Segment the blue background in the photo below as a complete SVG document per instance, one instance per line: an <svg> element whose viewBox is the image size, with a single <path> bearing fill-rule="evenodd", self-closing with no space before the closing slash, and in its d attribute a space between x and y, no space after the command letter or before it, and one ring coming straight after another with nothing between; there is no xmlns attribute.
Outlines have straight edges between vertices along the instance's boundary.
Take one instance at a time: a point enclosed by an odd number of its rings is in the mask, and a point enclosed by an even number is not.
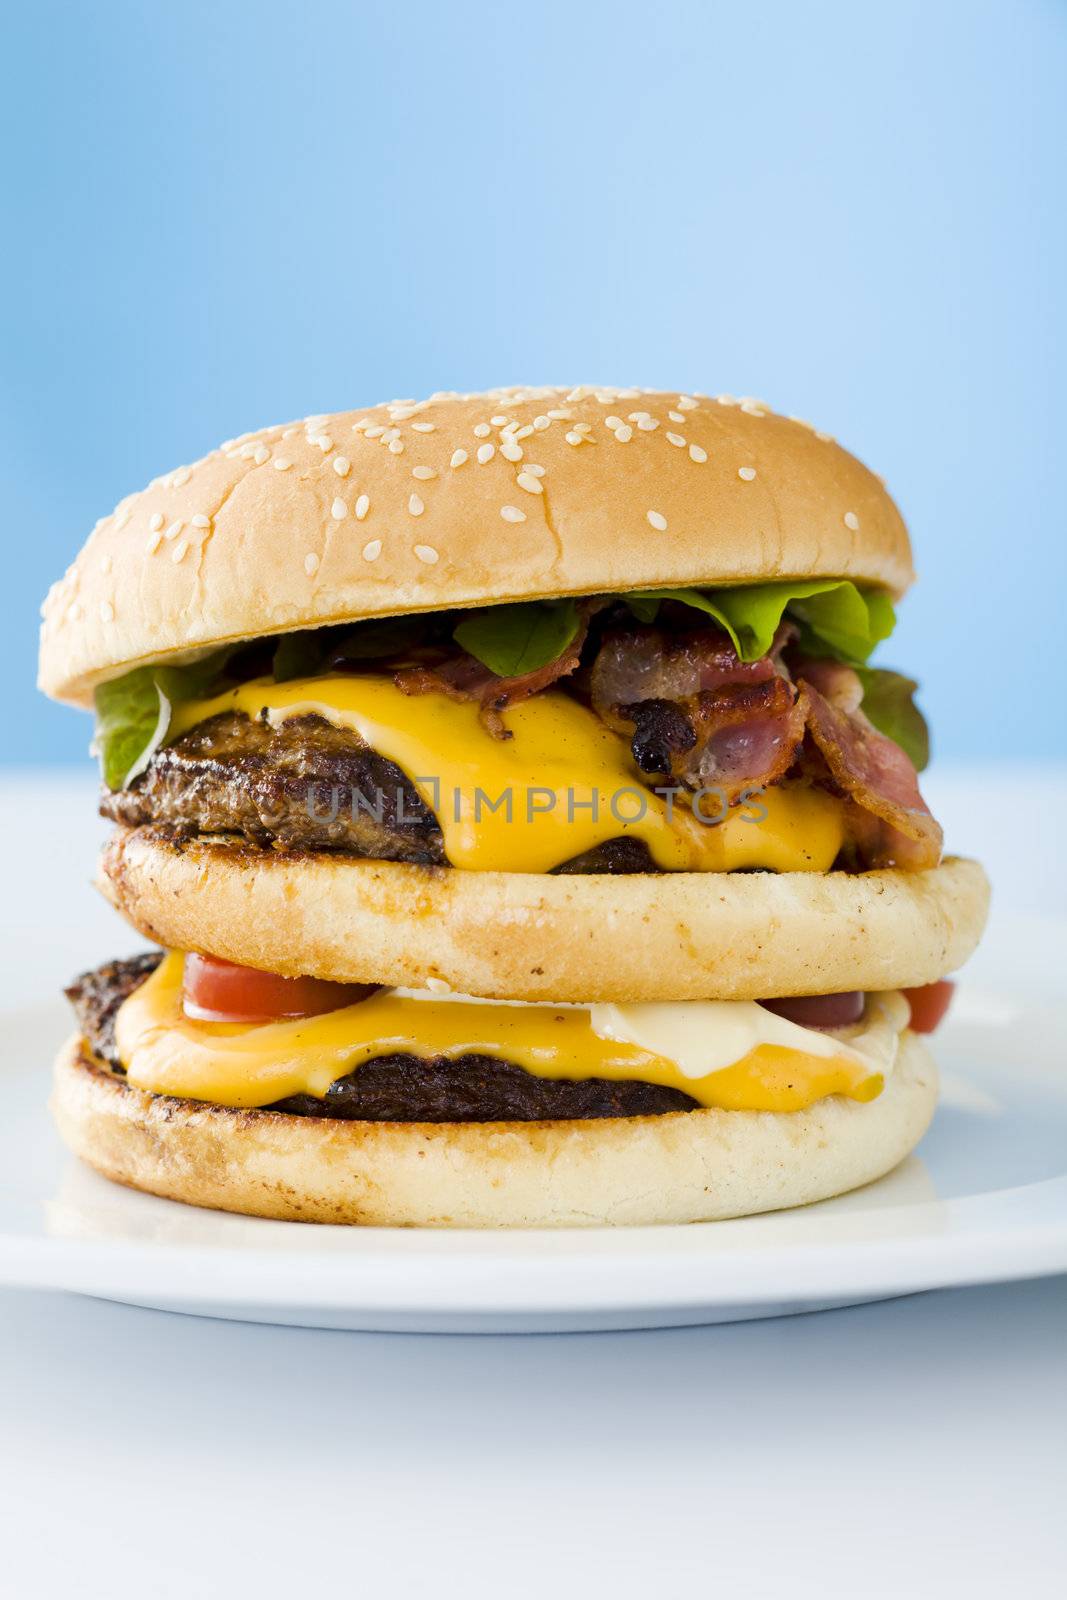
<svg viewBox="0 0 1067 1600"><path fill-rule="evenodd" d="M711 3L367 4L36 0L4 11L2 125L7 205L2 277L3 673L16 730L2 745L7 760L83 760L89 721L37 698L32 685L38 603L96 520L124 492L253 425L405 394L506 383L596 381L754 394L816 420L886 475L913 529L921 575L886 659L919 674L942 757L1063 754L1059 629L1064 583L1065 147L1067 143L1067 8L1055 3Z"/></svg>

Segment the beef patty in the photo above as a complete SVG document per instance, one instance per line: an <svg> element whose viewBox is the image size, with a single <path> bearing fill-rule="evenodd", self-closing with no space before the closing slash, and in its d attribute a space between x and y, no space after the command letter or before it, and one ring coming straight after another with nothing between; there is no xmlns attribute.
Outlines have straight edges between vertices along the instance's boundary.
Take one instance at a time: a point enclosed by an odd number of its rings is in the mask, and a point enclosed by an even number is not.
<svg viewBox="0 0 1067 1600"><path fill-rule="evenodd" d="M301 1093L262 1109L299 1116L374 1122L477 1122L567 1120L654 1115L697 1109L697 1101L678 1090L642 1082L597 1079L542 1079L507 1061L476 1053L453 1060L441 1056L425 1059L402 1052L373 1058L334 1082L322 1100ZM114 1023L118 1008L158 965L162 955L152 952L126 960L113 961L76 979L65 991L72 1004L90 1053L121 1076L123 1071L116 1054Z"/></svg>
<svg viewBox="0 0 1067 1600"><path fill-rule="evenodd" d="M278 726L228 712L206 720L154 754L146 770L126 789L103 795L101 813L124 825L162 824L192 834L239 834L254 845L341 851L367 857L439 865L446 861L438 822L402 771L350 733L313 714L291 719Z"/></svg>
<svg viewBox="0 0 1067 1600"><path fill-rule="evenodd" d="M254 846L336 852L360 857L428 865L448 865L439 823L402 770L347 731L314 714L287 720L277 727L241 714L225 713L206 720L155 753L145 771L126 789L102 794L100 813L125 826L162 826L178 837L204 835L240 837ZM608 841L552 870L557 872L624 874L656 870L645 842L626 837Z"/></svg>

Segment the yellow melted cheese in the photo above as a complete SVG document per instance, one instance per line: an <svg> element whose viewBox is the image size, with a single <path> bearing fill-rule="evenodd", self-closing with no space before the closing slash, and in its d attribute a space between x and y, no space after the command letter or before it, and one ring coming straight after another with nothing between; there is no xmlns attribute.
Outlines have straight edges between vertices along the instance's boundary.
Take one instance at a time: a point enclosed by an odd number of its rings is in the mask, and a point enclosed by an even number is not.
<svg viewBox="0 0 1067 1600"><path fill-rule="evenodd" d="M862 1032L847 1041L795 1025L750 1002L685 1002L653 1006L549 1006L385 990L356 1005L318 1017L264 1024L211 1024L187 1019L182 1008L182 955L173 952L122 1005L116 1018L116 1045L130 1084L145 1090L236 1107L263 1106L296 1093L322 1097L333 1082L374 1057L398 1052L455 1059L473 1053L499 1057L543 1078L634 1080L680 1089L703 1106L739 1110L795 1111L833 1094L867 1102L881 1091L907 1018L907 1004L895 994L873 997Z"/></svg>
<svg viewBox="0 0 1067 1600"><path fill-rule="evenodd" d="M548 690L506 711L510 740L493 739L482 725L476 703L452 701L442 694L404 695L388 677L335 675L287 682L255 681L211 699L176 705L171 725L172 737L224 711L265 717L273 724L310 713L351 731L405 773L441 825L448 862L465 869L542 873L611 839L630 836L645 842L657 867L667 870L712 871L758 868L780 871L827 871L843 843L842 807L834 797L807 787L773 787L714 826L696 821L685 800L655 794L641 782L627 745L591 711L558 691ZM324 789L312 799L319 814L328 813L332 798ZM715 798L702 802L706 818L717 816ZM339 797L342 812L353 804L348 795Z"/></svg>

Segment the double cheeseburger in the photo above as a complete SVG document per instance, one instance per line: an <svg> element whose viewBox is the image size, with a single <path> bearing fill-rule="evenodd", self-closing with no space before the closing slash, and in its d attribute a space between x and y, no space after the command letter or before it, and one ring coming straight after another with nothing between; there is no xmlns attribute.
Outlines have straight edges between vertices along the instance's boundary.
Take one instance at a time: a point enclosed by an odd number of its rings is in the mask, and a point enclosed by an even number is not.
<svg viewBox="0 0 1067 1600"><path fill-rule="evenodd" d="M693 1222L791 1206L835 1195L883 1175L915 1147L934 1111L937 1074L924 1042L983 926L989 889L977 863L942 855L942 831L917 788L927 740L908 677L869 664L913 575L907 530L879 479L824 434L749 399L582 387L439 394L247 433L127 498L99 524L44 606L40 677L47 694L95 710L105 815L116 824L98 870L102 892L159 951L105 964L70 987L79 1029L58 1058L53 1109L70 1148L114 1181L197 1205L275 1218L396 1225L516 1226Z"/></svg>

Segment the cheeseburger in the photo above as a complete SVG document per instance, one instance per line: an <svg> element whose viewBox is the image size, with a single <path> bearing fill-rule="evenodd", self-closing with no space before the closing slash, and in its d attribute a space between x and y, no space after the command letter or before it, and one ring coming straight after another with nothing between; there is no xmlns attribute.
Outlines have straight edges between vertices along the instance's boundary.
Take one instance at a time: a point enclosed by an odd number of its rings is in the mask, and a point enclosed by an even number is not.
<svg viewBox="0 0 1067 1600"><path fill-rule="evenodd" d="M259 430L157 479L102 520L45 603L39 681L48 695L95 710L103 812L115 825L98 869L103 894L158 949L87 972L68 990L79 1024L57 1061L53 1109L67 1144L108 1178L164 1197L264 1217L337 1223L476 1226L690 1223L814 1202L882 1176L916 1146L934 1111L937 1073L925 1042L983 928L989 888L978 864L942 854L942 831L917 787L928 743L909 677L870 662L914 573L906 528L881 481L825 434L745 398L580 387L441 394Z"/></svg>

